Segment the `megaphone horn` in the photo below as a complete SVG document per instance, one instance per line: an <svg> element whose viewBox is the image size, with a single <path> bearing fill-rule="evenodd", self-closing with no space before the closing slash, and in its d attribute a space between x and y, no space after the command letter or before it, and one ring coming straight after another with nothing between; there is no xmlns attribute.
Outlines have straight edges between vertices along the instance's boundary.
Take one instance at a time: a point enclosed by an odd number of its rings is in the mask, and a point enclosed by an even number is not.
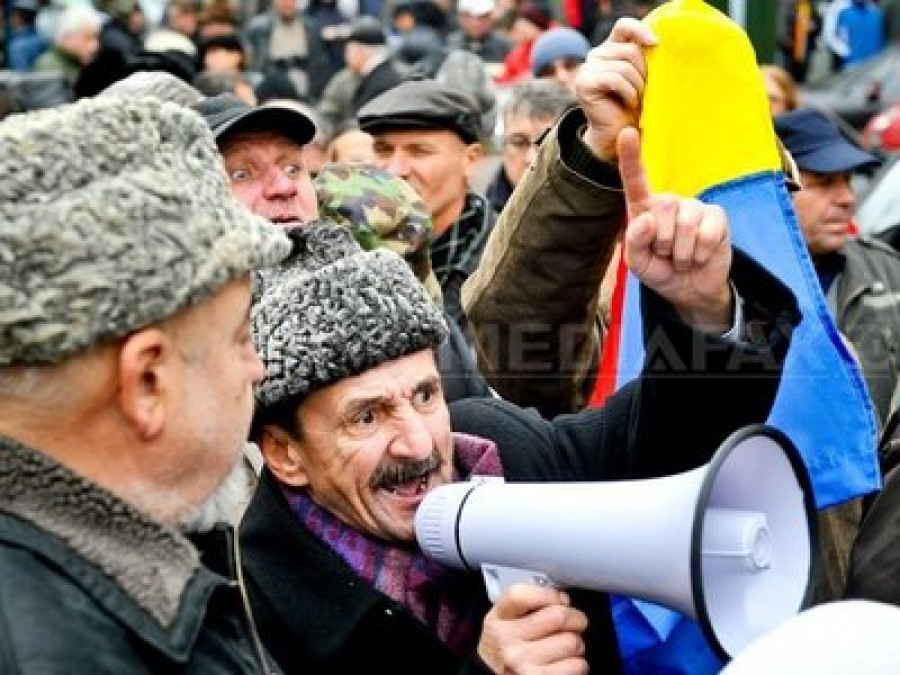
<svg viewBox="0 0 900 675"><path fill-rule="evenodd" d="M492 600L509 584L521 580L607 592L647 600L696 618L713 648L724 658L732 657L751 641L808 606L811 595L816 537L815 505L809 477L793 443L782 432L765 425L754 425L735 432L721 445L709 465L665 478L604 482L510 483L494 480L476 480L437 487L423 501L415 516L416 535L423 552L449 566L483 571Z"/></svg>

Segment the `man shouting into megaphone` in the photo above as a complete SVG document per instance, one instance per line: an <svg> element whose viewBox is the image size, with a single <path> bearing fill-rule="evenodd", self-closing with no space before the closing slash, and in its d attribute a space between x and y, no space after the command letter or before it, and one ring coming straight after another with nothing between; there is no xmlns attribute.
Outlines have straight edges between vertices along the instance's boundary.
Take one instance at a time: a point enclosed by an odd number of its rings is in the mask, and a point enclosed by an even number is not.
<svg viewBox="0 0 900 675"><path fill-rule="evenodd" d="M544 142L579 149L592 177L608 175L609 214L621 213L622 199L631 218L625 233L626 262L642 283L647 359L642 377L611 398L605 407L549 420L498 399L470 399L446 406L433 353L445 334L441 313L399 257L388 251L362 251L343 231L324 222L295 233L295 255L277 273L267 276L252 311L254 338L267 372L258 389L253 433L267 464L241 527L242 563L262 641L285 671L301 673L583 673L614 673L622 670L607 597L603 594L514 585L491 607L480 575L448 569L425 557L415 544L414 516L425 495L438 486L475 475L503 476L507 481L596 481L657 477L701 466L735 428L765 420L778 387L781 367L798 314L793 296L780 282L731 247L725 212L697 201L650 193L640 154L640 137L625 115L596 117L598 107L636 105L643 87L641 48L656 39L641 24L629 24L600 49L611 58L589 59L581 76L596 86L580 88L582 109L566 114ZM617 143L618 166L604 163L590 149ZM547 173L527 180L554 180ZM612 215L608 228L622 226Z"/></svg>

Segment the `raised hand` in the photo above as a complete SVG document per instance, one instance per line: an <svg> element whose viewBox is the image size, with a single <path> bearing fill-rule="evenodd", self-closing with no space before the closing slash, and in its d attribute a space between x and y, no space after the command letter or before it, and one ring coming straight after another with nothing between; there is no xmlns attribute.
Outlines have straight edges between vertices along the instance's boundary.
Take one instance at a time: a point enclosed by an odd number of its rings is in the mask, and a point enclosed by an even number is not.
<svg viewBox="0 0 900 675"><path fill-rule="evenodd" d="M621 130L627 126L637 126L646 81L647 69L643 50L656 44L656 37L646 25L633 18L623 18L616 22L608 38L602 44L591 50L576 76L575 85L578 101L588 120L583 139L598 157L604 161L616 162L616 140Z"/></svg>
<svg viewBox="0 0 900 675"><path fill-rule="evenodd" d="M570 606L568 596L557 589L528 584L518 584L505 591L485 618L477 653L494 673L524 673L537 672L564 675L580 675L588 672L587 663L583 657L584 649L582 634L587 626L587 619L582 612Z"/></svg>
<svg viewBox="0 0 900 675"><path fill-rule="evenodd" d="M639 134L636 129L629 127L622 130L618 139L618 161L630 219L625 234L625 262L643 284L657 292L674 306L684 321L703 331L722 334L731 328L733 316L732 295L728 281L732 257L727 217L723 209L692 199L669 195L655 195L651 193L641 156Z"/></svg>

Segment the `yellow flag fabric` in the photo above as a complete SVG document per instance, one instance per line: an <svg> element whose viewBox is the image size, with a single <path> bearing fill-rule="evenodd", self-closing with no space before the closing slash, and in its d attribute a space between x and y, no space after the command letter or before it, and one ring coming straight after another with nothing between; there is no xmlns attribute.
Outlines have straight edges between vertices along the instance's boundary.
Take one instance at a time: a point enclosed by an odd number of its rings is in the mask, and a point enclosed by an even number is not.
<svg viewBox="0 0 900 675"><path fill-rule="evenodd" d="M701 0L672 0L653 11L644 19L659 39L659 44L647 52L648 69L652 76L648 78L641 117L642 150L650 184L655 191L675 193L684 196L695 196L711 187L736 178L767 170L778 170L781 166L768 102L751 43L742 29L726 16Z"/></svg>

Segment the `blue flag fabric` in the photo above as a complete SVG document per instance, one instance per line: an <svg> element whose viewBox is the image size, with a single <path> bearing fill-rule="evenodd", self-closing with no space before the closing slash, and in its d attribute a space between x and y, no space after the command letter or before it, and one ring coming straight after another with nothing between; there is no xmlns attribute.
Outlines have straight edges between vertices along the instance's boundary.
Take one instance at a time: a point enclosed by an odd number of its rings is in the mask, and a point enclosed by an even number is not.
<svg viewBox="0 0 900 675"><path fill-rule="evenodd" d="M810 474L818 509L830 506L876 490L881 486L877 457L877 423L873 407L857 364L844 343L830 314L791 204L782 173L766 172L718 185L699 196L705 202L722 206L728 214L733 244L765 266L794 291L804 318L793 336L779 391L768 422L786 433L796 445ZM643 355L640 314L638 310L639 283L629 274L624 315L617 388L639 375Z"/></svg>
<svg viewBox="0 0 900 675"><path fill-rule="evenodd" d="M760 262L794 291L804 319L795 331L776 400L767 422L790 436L804 460L814 488L817 507L823 508L866 494L881 487L877 456L877 425L874 411L858 366L843 341L830 314L798 224L782 172L763 172L718 185L699 195L702 201L722 206L728 214L733 244ZM668 673L715 673L722 667L693 620L665 609L625 598L614 598L614 615L626 670L633 675ZM617 388L638 375L644 358L639 305L639 283L629 274L624 307Z"/></svg>

